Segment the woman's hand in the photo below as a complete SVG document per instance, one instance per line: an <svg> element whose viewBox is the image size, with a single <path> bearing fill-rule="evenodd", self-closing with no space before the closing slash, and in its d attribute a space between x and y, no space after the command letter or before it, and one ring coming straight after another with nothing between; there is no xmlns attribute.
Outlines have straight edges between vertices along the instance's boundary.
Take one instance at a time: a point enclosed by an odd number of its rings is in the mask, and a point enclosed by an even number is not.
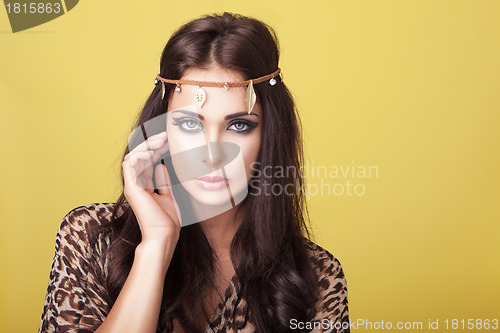
<svg viewBox="0 0 500 333"><path fill-rule="evenodd" d="M122 164L124 179L124 195L134 212L141 230L143 243L158 242L162 245L169 245L171 249L175 248L179 236L181 224L179 209L172 194L169 175L165 166L161 163L153 170L153 166L160 156L169 150L166 132L162 132L150 137L136 147L126 155ZM154 171L156 183L159 193L154 193L153 178Z"/></svg>

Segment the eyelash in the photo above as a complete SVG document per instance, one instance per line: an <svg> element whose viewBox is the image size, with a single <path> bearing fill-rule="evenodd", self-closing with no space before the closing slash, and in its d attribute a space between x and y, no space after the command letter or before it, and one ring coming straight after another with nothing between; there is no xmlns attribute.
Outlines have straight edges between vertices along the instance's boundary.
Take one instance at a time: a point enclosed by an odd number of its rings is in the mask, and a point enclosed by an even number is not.
<svg viewBox="0 0 500 333"><path fill-rule="evenodd" d="M180 127L180 129L186 132L197 132L202 129L189 129L184 127L185 123L192 122L199 126L202 126L201 122L197 119L190 117L186 117L178 118L172 117L172 125ZM242 130L230 130L230 131L241 134L246 134L251 132L259 123L243 119L235 119L230 122L226 128L228 129L232 126L236 124L242 124L246 125L246 129Z"/></svg>

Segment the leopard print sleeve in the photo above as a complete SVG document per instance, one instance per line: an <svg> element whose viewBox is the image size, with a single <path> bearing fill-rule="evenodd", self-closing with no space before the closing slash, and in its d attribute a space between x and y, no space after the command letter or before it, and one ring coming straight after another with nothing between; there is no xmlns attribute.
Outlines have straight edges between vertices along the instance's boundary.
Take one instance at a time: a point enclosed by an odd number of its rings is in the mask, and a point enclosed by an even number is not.
<svg viewBox="0 0 500 333"><path fill-rule="evenodd" d="M316 305L316 314L312 321L317 324L311 332L334 332L345 333L350 332L349 323L347 291L347 285L345 276L340 262L329 252L311 241L307 240L307 244L310 250L313 266L318 278L319 294L319 298Z"/></svg>
<svg viewBox="0 0 500 333"><path fill-rule="evenodd" d="M99 243L90 247L86 226L98 223L99 219L109 216L111 212L110 204L92 204L75 208L66 215L62 221L57 232L55 246L55 252L52 263L39 330L39 333L52 332L75 332L82 333L95 331L104 320L109 310L109 300L104 287L104 267L101 255L104 244Z"/></svg>

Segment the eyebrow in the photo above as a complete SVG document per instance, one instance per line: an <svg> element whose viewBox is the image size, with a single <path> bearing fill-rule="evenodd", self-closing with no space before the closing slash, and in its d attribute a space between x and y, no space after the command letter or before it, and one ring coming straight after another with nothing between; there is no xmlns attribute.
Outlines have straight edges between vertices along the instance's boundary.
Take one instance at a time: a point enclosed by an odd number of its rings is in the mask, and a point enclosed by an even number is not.
<svg viewBox="0 0 500 333"><path fill-rule="evenodd" d="M243 111L241 112L233 113L225 116L224 119L227 120L242 116L252 115L256 116L260 118L261 117L257 114L252 112L250 113L246 112L248 111Z"/></svg>
<svg viewBox="0 0 500 333"><path fill-rule="evenodd" d="M260 118L261 117L257 114L252 112L249 114L245 111L240 111L242 112L238 112L226 115L223 120L227 120L243 116L251 115L256 116ZM176 111L172 111L172 113L181 113L195 117L199 118L200 120L204 120L204 116L198 113L186 110L174 110Z"/></svg>

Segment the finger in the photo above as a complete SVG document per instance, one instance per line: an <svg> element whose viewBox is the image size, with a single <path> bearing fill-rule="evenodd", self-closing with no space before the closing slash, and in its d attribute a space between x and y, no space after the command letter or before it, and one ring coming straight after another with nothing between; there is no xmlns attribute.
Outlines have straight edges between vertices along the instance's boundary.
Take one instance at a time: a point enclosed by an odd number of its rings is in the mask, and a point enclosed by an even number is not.
<svg viewBox="0 0 500 333"><path fill-rule="evenodd" d="M159 137L161 138L158 140L152 140L152 144L148 146L154 150L139 151L135 149L128 153L125 157L123 162L124 166L124 179L126 174L128 182L145 190L149 193L153 193L154 189L152 178L154 173L153 166L160 156L166 153L169 149L168 140L166 143L161 132L160 135L151 136L150 138Z"/></svg>
<svg viewBox="0 0 500 333"><path fill-rule="evenodd" d="M173 194L173 189L171 181L170 176L167 171L166 166L163 165L163 160L162 163L162 170L164 167L165 171L164 176L165 176L166 184L167 187L169 192L166 196L171 198L171 202L173 203L176 213L176 221L180 224L178 225L182 226L182 217L180 209L176 200Z"/></svg>
<svg viewBox="0 0 500 333"><path fill-rule="evenodd" d="M135 147L132 151L141 151L150 150L153 148L158 147L163 143L164 143L167 137L166 132L167 131L162 131L164 132L159 133L148 138L140 144Z"/></svg>
<svg viewBox="0 0 500 333"><path fill-rule="evenodd" d="M146 151L139 151L128 154L130 155L130 159L131 167L136 167L138 163L139 160L148 161L152 164L154 163L154 152L150 150Z"/></svg>
<svg viewBox="0 0 500 333"><path fill-rule="evenodd" d="M136 151L134 150L126 155L124 159L125 160L132 157L137 160L148 160L153 164L157 161L159 157L166 153L169 149L169 146L168 141L161 144L163 145L160 146L151 146L149 147L153 149L141 151ZM133 162L135 163L131 166L134 166L136 162Z"/></svg>
<svg viewBox="0 0 500 333"><path fill-rule="evenodd" d="M166 153L169 149L168 143L165 143L162 147L157 149L153 151L149 150L149 151L134 152L130 153L130 157L129 157L131 165L135 170L137 174L141 174L145 170L152 167L157 162L160 157ZM151 170L151 174L153 174L153 170Z"/></svg>
<svg viewBox="0 0 500 333"><path fill-rule="evenodd" d="M124 180L126 186L132 188L136 188L134 189L140 188L144 190L149 193L154 193L154 185L152 179L152 166L150 171L146 168L139 172L137 167L132 167L131 165L133 161L131 160L125 160L122 164Z"/></svg>
<svg viewBox="0 0 500 333"><path fill-rule="evenodd" d="M136 176L134 171L133 168L130 167L130 161L124 161L122 164L123 173L125 186L132 186L132 187L136 186Z"/></svg>
<svg viewBox="0 0 500 333"><path fill-rule="evenodd" d="M172 194L170 186L171 186L170 180L166 166L161 163L156 166L155 172L156 186L160 195L163 195L172 197Z"/></svg>
<svg viewBox="0 0 500 333"><path fill-rule="evenodd" d="M145 190L149 193L153 193L154 191L153 176L153 169L152 164L151 166L149 162L145 162L150 166L145 167L143 166L143 162L139 161L139 166L135 168L136 173L137 171L137 185ZM139 172L138 171L139 169L143 169Z"/></svg>
<svg viewBox="0 0 500 333"><path fill-rule="evenodd" d="M169 149L168 143L164 143L161 147L158 148L153 150L139 151L135 151L128 154L127 154L125 159L129 158L134 159L135 162L131 165L135 167L136 160L148 160L153 164L157 161L159 157L166 153Z"/></svg>
<svg viewBox="0 0 500 333"><path fill-rule="evenodd" d="M182 226L182 220L180 210L176 200L173 195L171 181L166 167L163 163L158 165L155 170L156 184L159 192L158 196L154 196L158 203L162 206L169 216L181 226Z"/></svg>

